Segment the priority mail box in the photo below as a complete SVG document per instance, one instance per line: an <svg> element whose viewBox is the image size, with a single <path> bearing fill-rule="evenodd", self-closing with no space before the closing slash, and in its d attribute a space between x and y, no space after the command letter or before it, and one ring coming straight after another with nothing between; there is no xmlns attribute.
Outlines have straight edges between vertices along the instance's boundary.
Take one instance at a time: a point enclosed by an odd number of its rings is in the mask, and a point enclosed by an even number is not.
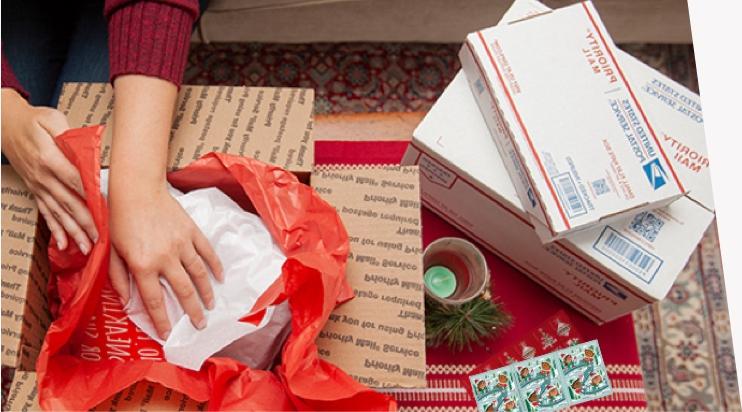
<svg viewBox="0 0 742 412"><path fill-rule="evenodd" d="M45 334L50 322L50 315L46 306L49 269L46 251L48 243L48 232L37 224L39 220L39 213L33 196L20 177L11 167L2 165L2 246L2 365L26 371L35 369L35 362L42 345Z"/></svg>
<svg viewBox="0 0 742 412"><path fill-rule="evenodd" d="M625 74L628 70L616 57L618 53L591 2L584 2L543 14L482 30L469 35L460 53L462 66L492 135L499 148L510 176L537 232L544 242L562 238L570 233L623 219L632 214L666 205L683 195L686 190L663 148L654 124Z"/></svg>
<svg viewBox="0 0 742 412"><path fill-rule="evenodd" d="M687 182L689 194L663 208L641 212L609 224L572 234L566 238L543 245L534 231L527 209L522 203L480 111L463 72L457 75L415 131L402 163L420 165L421 196L423 204L597 323L605 322L663 298L684 266L714 216L701 109L698 96L682 86L620 51L619 56L635 88L636 97L656 121L656 131L672 164ZM538 2L518 0L506 16L511 19L550 10Z"/></svg>

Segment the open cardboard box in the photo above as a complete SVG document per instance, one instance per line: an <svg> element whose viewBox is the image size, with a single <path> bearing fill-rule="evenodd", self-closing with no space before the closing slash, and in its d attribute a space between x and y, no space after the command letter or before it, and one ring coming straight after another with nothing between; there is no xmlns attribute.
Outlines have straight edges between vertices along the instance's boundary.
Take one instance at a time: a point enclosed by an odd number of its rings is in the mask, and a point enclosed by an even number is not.
<svg viewBox="0 0 742 412"><path fill-rule="evenodd" d="M349 231L352 253L348 263L347 276L358 297L339 307L329 320L317 343L322 357L334 363L363 383L373 387L425 387L424 311L421 272L420 206L417 167L375 168L358 169L339 167L317 169L313 176L313 183L318 192L337 208ZM312 117L313 95L312 90L234 87L182 86L170 142L169 170L177 169L208 152L216 151L249 156L284 167L305 181L309 180L313 164ZM42 228L32 196L10 166L4 166L2 178L3 260L2 274L3 326L3 365L17 368L18 372L9 399L20 408L34 404L36 395L33 370L50 318L47 308L46 287L49 275L47 258L48 235ZM58 107L67 114L72 128L110 122L113 94L108 84L74 83L65 85ZM142 383L126 390L101 407L106 410L136 409L145 410L196 408L200 406L159 386ZM104 141L103 165L107 167L110 154L110 132L109 128ZM353 210L373 207L377 217L360 217ZM379 197L369 198L362 188L376 186Z"/></svg>
<svg viewBox="0 0 742 412"><path fill-rule="evenodd" d="M180 91L170 141L168 168L173 171L210 151L216 151L249 156L284 167L306 181L309 177L313 159L312 125L313 91L309 89L229 87L224 86L183 86ZM2 166L2 304L3 308L2 349L2 364L22 370L33 370L50 317L46 304L49 272L46 254L49 236L44 225L39 225L39 215L33 196L11 166ZM69 83L64 85L58 106L67 116L72 128L111 122L113 103L112 87L107 83ZM109 165L112 129L108 128L104 140L102 154L104 168Z"/></svg>

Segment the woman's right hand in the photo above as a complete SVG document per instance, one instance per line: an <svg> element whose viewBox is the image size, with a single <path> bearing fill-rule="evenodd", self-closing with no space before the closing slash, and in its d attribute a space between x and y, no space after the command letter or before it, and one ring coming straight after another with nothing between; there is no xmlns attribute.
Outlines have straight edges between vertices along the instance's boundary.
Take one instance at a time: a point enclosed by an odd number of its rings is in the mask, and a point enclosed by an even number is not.
<svg viewBox="0 0 742 412"><path fill-rule="evenodd" d="M54 137L69 129L69 125L64 114L53 108L32 106L13 89L2 88L2 151L20 176L34 195L40 211L46 221L59 249L64 250L68 244L68 236L72 238L82 253L88 254L99 237L91 215L84 200L84 193L79 173L56 145Z"/></svg>
<svg viewBox="0 0 742 412"><path fill-rule="evenodd" d="M214 292L210 282L211 272L217 281L223 281L223 270L218 257L208 240L186 212L168 191L164 182L145 182L146 179L137 179L137 186L132 188L130 174L118 174L119 169L112 169L109 190L110 222L112 249L109 273L111 284L121 298L122 305L126 306L130 298L129 287L129 275L133 278L144 306L147 311L158 334L164 341L168 338L172 325L168 316L164 298L165 293L159 279L165 279L195 328L202 329L208 324L203 308L210 310L215 306Z"/></svg>

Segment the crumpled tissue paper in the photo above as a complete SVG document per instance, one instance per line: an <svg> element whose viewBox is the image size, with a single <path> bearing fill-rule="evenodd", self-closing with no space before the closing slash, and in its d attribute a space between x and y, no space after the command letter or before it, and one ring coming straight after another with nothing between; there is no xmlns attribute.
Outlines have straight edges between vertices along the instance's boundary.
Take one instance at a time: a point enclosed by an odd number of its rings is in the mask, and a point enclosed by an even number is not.
<svg viewBox="0 0 742 412"><path fill-rule="evenodd" d="M291 317L287 302L269 308L259 325L241 322L240 318L249 313L258 298L280 275L285 256L276 244L259 216L245 211L223 192L216 188L199 189L183 194L168 184L168 190L189 215L208 239L220 259L224 269L224 282L220 283L210 276L215 298L215 307L211 310L204 310L208 325L203 329L197 330L182 309L168 282L163 278L159 278L165 292L165 303L172 330L167 340L162 340L158 335L144 306L133 278L130 276L130 299L125 309L131 320L144 332L162 345L168 362L193 370L198 370L206 359L213 356L231 357L254 369L266 369L271 365L289 331ZM107 197L108 171L104 169L101 173L101 190Z"/></svg>

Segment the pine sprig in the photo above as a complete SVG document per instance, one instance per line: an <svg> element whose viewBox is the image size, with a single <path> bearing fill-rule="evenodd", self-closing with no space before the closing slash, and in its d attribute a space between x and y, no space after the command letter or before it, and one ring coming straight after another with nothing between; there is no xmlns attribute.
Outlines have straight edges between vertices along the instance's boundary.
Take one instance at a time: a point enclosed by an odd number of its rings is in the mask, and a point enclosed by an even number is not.
<svg viewBox="0 0 742 412"><path fill-rule="evenodd" d="M497 335L509 326L511 322L511 316L502 309L500 305L489 298L480 296L470 301L458 306L442 304L426 297L426 342L428 346L435 347L445 344L448 348L456 352L462 351L465 347L471 352L472 342L481 346L486 339Z"/></svg>

